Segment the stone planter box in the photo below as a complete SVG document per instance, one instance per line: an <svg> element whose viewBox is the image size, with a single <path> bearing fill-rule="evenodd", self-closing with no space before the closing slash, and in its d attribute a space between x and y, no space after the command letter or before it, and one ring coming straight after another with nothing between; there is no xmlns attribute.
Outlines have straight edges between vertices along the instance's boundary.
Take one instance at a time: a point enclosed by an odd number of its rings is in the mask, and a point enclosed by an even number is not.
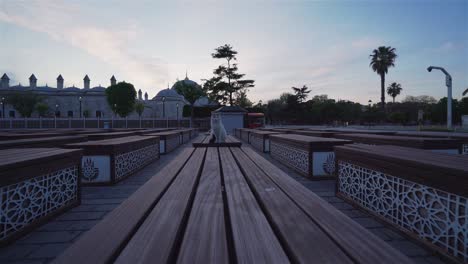
<svg viewBox="0 0 468 264"><path fill-rule="evenodd" d="M80 202L80 165L82 154L82 150L69 150L53 148L25 148L0 150L0 244L9 243L55 216L72 207L77 206Z"/></svg>
<svg viewBox="0 0 468 264"><path fill-rule="evenodd" d="M271 135L280 134L277 132L265 131L261 131L260 130L256 131L251 131L250 134L250 144L256 149L262 152L266 153L270 152L270 137Z"/></svg>
<svg viewBox="0 0 468 264"><path fill-rule="evenodd" d="M354 141L355 143L359 143L373 145L391 145L407 147L421 149L430 150L433 152L445 153L450 154L459 154L461 150L461 141L456 139L440 138L415 137L401 136L376 135L370 134L335 134L334 136L335 138L346 139Z"/></svg>
<svg viewBox="0 0 468 264"><path fill-rule="evenodd" d="M147 136L158 136L160 141L159 142L159 148L160 154L164 154L168 153L177 148L180 144L181 140L180 141L181 136L179 131L173 130L172 131L168 131L162 132L157 133L147 134Z"/></svg>
<svg viewBox="0 0 468 264"><path fill-rule="evenodd" d="M270 135L270 153L273 158L301 174L312 179L317 179L335 176L335 155L332 147L352 143L352 141L339 139L314 137L291 134Z"/></svg>
<svg viewBox="0 0 468 264"><path fill-rule="evenodd" d="M87 136L59 136L55 137L47 137L10 140L0 141L0 149L21 148L52 148L61 147L67 144L87 141L88 140Z"/></svg>
<svg viewBox="0 0 468 264"><path fill-rule="evenodd" d="M82 174L82 183L89 185L104 185L113 184L126 178L150 163L159 158L159 138L155 136L132 136L96 141L91 141L80 143L69 144L64 147L69 148L78 148L83 149L84 154L81 162Z"/></svg>
<svg viewBox="0 0 468 264"><path fill-rule="evenodd" d="M337 195L363 208L443 254L447 254L462 263L468 262L468 165L468 157L463 155L451 155L426 151L417 149L394 146L377 146L357 144L337 147L335 149L338 172Z"/></svg>
<svg viewBox="0 0 468 264"><path fill-rule="evenodd" d="M251 131L257 131L253 129L243 128L241 129L240 130L240 139L248 143L250 143L249 140L249 136Z"/></svg>

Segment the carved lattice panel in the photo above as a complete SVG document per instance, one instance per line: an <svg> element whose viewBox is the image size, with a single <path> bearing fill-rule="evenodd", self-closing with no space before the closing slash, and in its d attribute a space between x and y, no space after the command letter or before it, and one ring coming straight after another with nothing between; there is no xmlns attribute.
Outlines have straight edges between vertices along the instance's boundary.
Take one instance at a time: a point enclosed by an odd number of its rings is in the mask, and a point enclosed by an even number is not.
<svg viewBox="0 0 468 264"><path fill-rule="evenodd" d="M70 204L78 199L78 166L74 166L41 176L32 178L12 185L0 187L0 240L3 240L20 231L34 221L44 217L59 209Z"/></svg>
<svg viewBox="0 0 468 264"><path fill-rule="evenodd" d="M159 158L159 144L154 144L140 149L125 153L121 154L115 156L115 175L116 181L134 172L147 164L153 160Z"/></svg>
<svg viewBox="0 0 468 264"><path fill-rule="evenodd" d="M250 144L256 149L260 151L264 152L264 140L262 136L257 136L253 134L251 134L250 140Z"/></svg>
<svg viewBox="0 0 468 264"><path fill-rule="evenodd" d="M390 222L418 235L422 239L430 242L458 258L468 261L468 202L467 198L393 176L351 164L347 162L339 161L339 192L353 200L365 208L384 217Z"/></svg>
<svg viewBox="0 0 468 264"><path fill-rule="evenodd" d="M286 165L296 170L305 175L309 176L309 154L307 151L285 144L274 141L270 141L270 150L271 156Z"/></svg>

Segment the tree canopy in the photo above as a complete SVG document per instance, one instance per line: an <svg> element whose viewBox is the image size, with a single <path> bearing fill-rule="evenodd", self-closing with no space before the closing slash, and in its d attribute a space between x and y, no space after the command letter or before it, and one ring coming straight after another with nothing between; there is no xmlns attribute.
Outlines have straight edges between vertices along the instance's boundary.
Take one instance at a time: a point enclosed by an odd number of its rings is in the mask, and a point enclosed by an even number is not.
<svg viewBox="0 0 468 264"><path fill-rule="evenodd" d="M213 72L214 76L211 78L205 81L203 89L208 95L210 99L225 104L228 102L232 105L234 104L234 100L233 95L240 90L245 90L246 93L249 88L254 87L254 80L242 79L245 75L238 73L238 67L236 63L232 63L232 61L236 61L237 50L236 52L231 45L227 44L216 48L214 53L212 53L212 57L216 59L222 59L226 60L226 64L219 65Z"/></svg>
<svg viewBox="0 0 468 264"><path fill-rule="evenodd" d="M42 101L42 97L41 97L34 93L27 91L29 92L16 92L8 96L6 100L7 103L12 105L14 109L15 109L19 112L22 117L31 117L31 115L34 111L36 109L36 105Z"/></svg>
<svg viewBox="0 0 468 264"><path fill-rule="evenodd" d="M401 93L402 89L401 84L394 82L388 87L387 88L387 94L390 95L393 99L393 104L395 101L395 97L399 95Z"/></svg>
<svg viewBox="0 0 468 264"><path fill-rule="evenodd" d="M136 101L136 97L137 93L134 87L131 83L119 82L118 84L112 85L106 89L106 93L107 101L112 110L121 117L125 117L134 110L135 103Z"/></svg>

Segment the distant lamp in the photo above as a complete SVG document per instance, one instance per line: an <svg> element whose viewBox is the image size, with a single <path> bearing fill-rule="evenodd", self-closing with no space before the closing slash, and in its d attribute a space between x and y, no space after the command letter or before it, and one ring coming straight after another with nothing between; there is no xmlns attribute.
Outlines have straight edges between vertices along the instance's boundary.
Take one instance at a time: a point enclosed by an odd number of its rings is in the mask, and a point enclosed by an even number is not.
<svg viewBox="0 0 468 264"><path fill-rule="evenodd" d="M450 74L442 67L436 66L429 66L427 69L428 72L430 72L434 69L442 71L445 75L446 76L447 96L447 128L450 129L452 128L452 78Z"/></svg>

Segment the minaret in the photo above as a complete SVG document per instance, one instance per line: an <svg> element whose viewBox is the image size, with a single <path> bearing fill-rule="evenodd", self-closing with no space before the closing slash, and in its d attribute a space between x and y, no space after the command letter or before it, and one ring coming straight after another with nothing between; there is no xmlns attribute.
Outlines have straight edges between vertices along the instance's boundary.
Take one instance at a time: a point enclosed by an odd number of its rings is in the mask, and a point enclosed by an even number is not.
<svg viewBox="0 0 468 264"><path fill-rule="evenodd" d="M144 96L145 100L146 102L148 99L148 95L146 91Z"/></svg>
<svg viewBox="0 0 468 264"><path fill-rule="evenodd" d="M64 87L64 80L61 74L57 77L57 88L59 89L63 89Z"/></svg>
<svg viewBox="0 0 468 264"><path fill-rule="evenodd" d="M113 75L110 80L111 86L114 85L116 85L116 78L113 76L115 75Z"/></svg>
<svg viewBox="0 0 468 264"><path fill-rule="evenodd" d="M34 74L32 74L29 79L30 83L30 85L29 85L31 89L35 89L37 86L37 79Z"/></svg>
<svg viewBox="0 0 468 264"><path fill-rule="evenodd" d="M10 80L6 73L4 73L4 74L1 78L0 88L3 89L8 89L9 87L9 80Z"/></svg>
<svg viewBox="0 0 468 264"><path fill-rule="evenodd" d="M88 75L86 75L83 80L84 80L84 89L89 89L90 87L90 77L89 79Z"/></svg>
<svg viewBox="0 0 468 264"><path fill-rule="evenodd" d="M141 89L139 89L138 94L138 99L140 100L144 99L142 97L142 93Z"/></svg>

